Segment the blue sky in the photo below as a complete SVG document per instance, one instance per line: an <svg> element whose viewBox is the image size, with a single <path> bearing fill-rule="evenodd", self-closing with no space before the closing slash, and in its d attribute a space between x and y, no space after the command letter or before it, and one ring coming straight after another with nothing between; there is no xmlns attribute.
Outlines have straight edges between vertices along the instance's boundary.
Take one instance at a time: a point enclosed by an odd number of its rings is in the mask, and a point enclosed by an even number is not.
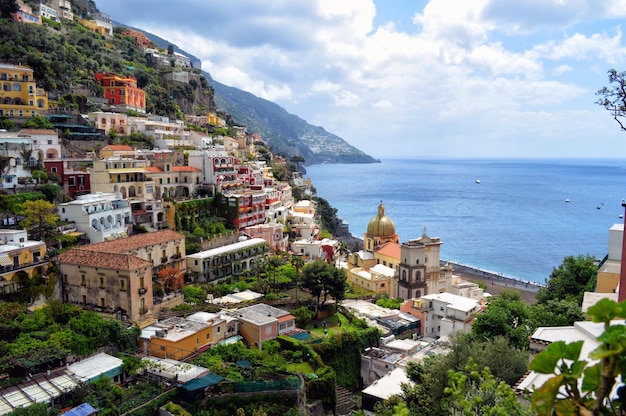
<svg viewBox="0 0 626 416"><path fill-rule="evenodd" d="M626 158L626 134L603 108L596 104L595 91L608 84L607 70L626 71L626 45L621 31L626 15L626 0L363 0L275 0L263 3L257 0L179 0L175 2L96 0L96 5L115 20L154 33L202 60L202 68L217 80L275 102L310 123L321 126L376 158L399 157L456 158L559 158Z"/></svg>

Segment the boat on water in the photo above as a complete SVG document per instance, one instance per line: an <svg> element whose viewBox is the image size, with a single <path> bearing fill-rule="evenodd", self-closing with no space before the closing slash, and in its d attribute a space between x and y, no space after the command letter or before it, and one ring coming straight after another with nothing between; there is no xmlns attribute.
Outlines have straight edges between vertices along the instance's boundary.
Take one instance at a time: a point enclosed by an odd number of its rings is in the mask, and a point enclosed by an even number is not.
<svg viewBox="0 0 626 416"><path fill-rule="evenodd" d="M570 201L570 199L568 198L564 200L566 201L564 202L569 203Z"/></svg>
<svg viewBox="0 0 626 416"><path fill-rule="evenodd" d="M476 182L478 184L480 184L480 182L481 184L480 179L476 179L475 183Z"/></svg>

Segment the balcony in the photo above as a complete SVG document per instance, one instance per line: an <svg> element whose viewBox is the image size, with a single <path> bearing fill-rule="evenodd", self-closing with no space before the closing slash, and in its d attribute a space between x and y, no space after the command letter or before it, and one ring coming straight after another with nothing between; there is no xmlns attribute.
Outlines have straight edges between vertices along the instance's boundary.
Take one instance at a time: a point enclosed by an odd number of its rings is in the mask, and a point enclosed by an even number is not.
<svg viewBox="0 0 626 416"><path fill-rule="evenodd" d="M161 263L165 264L166 262L167 264L168 258L166 257L162 257L161 259Z"/></svg>
<svg viewBox="0 0 626 416"><path fill-rule="evenodd" d="M141 295L145 295L147 291L146 292L146 288L139 288L138 290L138 294Z"/></svg>

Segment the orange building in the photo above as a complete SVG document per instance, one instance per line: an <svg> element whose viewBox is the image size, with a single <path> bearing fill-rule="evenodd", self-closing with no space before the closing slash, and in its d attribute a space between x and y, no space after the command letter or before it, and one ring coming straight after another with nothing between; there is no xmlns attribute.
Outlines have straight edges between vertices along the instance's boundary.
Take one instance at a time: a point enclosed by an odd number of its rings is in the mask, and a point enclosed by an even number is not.
<svg viewBox="0 0 626 416"><path fill-rule="evenodd" d="M135 30L131 29L127 29L121 34L124 36L128 36L132 37L135 41L136 45L145 48L150 48L155 47L155 44L142 32Z"/></svg>
<svg viewBox="0 0 626 416"><path fill-rule="evenodd" d="M120 76L115 74L101 73L96 73L95 77L96 81L104 88L104 96L110 105L137 111L141 113L145 113L146 104L145 93L142 89L138 87L136 78L128 76Z"/></svg>

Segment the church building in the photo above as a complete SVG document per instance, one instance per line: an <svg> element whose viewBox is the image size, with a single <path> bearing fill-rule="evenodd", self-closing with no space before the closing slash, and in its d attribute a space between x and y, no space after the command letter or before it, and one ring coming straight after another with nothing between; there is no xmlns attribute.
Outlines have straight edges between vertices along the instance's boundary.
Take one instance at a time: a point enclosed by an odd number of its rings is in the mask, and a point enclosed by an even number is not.
<svg viewBox="0 0 626 416"><path fill-rule="evenodd" d="M355 285L377 293L386 293L391 298L400 297L404 299L418 298L424 295L445 292L454 292L453 266L448 262L441 267L440 260L440 250L442 243L439 237L428 237L425 228L421 237L404 243L399 243L399 237L396 231L395 225L391 218L385 214L385 208L382 202L378 206L378 214L370 220L364 238L364 249L348 255L347 270L348 281Z"/></svg>

